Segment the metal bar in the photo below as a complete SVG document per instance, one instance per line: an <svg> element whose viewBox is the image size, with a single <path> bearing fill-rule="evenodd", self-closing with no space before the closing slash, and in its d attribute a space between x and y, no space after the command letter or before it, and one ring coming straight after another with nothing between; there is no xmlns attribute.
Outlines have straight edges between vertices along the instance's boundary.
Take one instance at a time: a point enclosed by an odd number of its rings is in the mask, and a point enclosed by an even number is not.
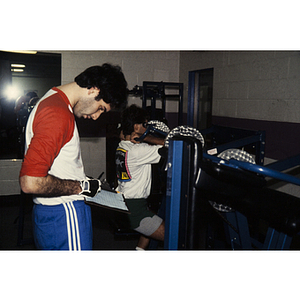
<svg viewBox="0 0 300 300"><path fill-rule="evenodd" d="M156 98L157 97L153 96L151 98L151 117L152 121L154 119L156 119Z"/></svg>
<svg viewBox="0 0 300 300"><path fill-rule="evenodd" d="M292 183L296 185L300 185L300 179L296 177L287 174L281 173L275 170L270 169L263 166L256 165L249 163L244 162L230 159L228 163L232 163L241 168L250 171L269 177L275 178L286 182Z"/></svg>
<svg viewBox="0 0 300 300"><path fill-rule="evenodd" d="M203 153L203 158L208 159L218 164L223 164L226 166L231 167L237 169L242 169L255 173L263 175L267 177L275 178L286 182L292 183L296 185L300 185L300 179L296 177L268 168L267 167L249 163L243 161L239 161L234 159L230 159L229 161L222 160L221 158L205 153Z"/></svg>
<svg viewBox="0 0 300 300"><path fill-rule="evenodd" d="M189 78L188 95L188 99L187 118L187 125L192 126L193 126L194 107L194 103L195 99L194 100L195 86L195 72L190 71L189 74Z"/></svg>
<svg viewBox="0 0 300 300"><path fill-rule="evenodd" d="M268 250L272 249L274 242L275 237L276 239L277 233L274 228L268 228L267 234L265 240L264 244L263 249L267 249Z"/></svg>
<svg viewBox="0 0 300 300"><path fill-rule="evenodd" d="M163 91L163 94L161 98L162 102L162 111L164 117L166 113L166 101L167 99L165 94Z"/></svg>
<svg viewBox="0 0 300 300"><path fill-rule="evenodd" d="M269 168L273 170L281 171L291 169L289 168L295 167L299 165L300 165L300 155L295 155L297 156L290 157L284 160L283 160L265 165Z"/></svg>
<svg viewBox="0 0 300 300"><path fill-rule="evenodd" d="M257 131L258 138L259 136L259 141L257 141L256 146L256 156L255 158L256 164L262 165L264 164L265 146L266 135L265 131L259 131L258 133Z"/></svg>
<svg viewBox="0 0 300 300"><path fill-rule="evenodd" d="M236 245L240 247L240 238L239 233L237 228L237 224L236 213L234 212L229 212L227 213L220 213L220 215L228 222L224 222L227 224L224 224L225 230L226 235L227 233L228 242L230 242L233 251L234 250L236 249Z"/></svg>
<svg viewBox="0 0 300 300"><path fill-rule="evenodd" d="M178 248L179 227L180 211L180 198L181 192L182 170L183 146L183 141L177 140L170 140L168 159L167 183L166 200L166 207L165 230L165 238L164 245L165 249L172 250L177 250Z"/></svg>
<svg viewBox="0 0 300 300"><path fill-rule="evenodd" d="M291 244L292 238L284 233L276 231L276 230L270 227L269 227L266 235L265 242L264 241L263 249L272 250L285 250L289 249Z"/></svg>
<svg viewBox="0 0 300 300"><path fill-rule="evenodd" d="M290 246L292 241L292 237L291 237L287 235L282 233L283 236L284 234L284 238L282 242L281 249L282 250L286 249L290 249Z"/></svg>
<svg viewBox="0 0 300 300"><path fill-rule="evenodd" d="M146 109L147 103L147 86L146 82L143 82L143 93L142 104L142 108L145 109Z"/></svg>
<svg viewBox="0 0 300 300"><path fill-rule="evenodd" d="M280 232L278 236L276 247L276 249L280 249L281 250L285 249L289 249L289 246L287 242L288 242L287 235L284 233Z"/></svg>
<svg viewBox="0 0 300 300"><path fill-rule="evenodd" d="M249 230L249 226L247 218L243 215L237 211L235 213L236 215L237 223L239 234L240 241L242 249L252 249L251 244L251 240Z"/></svg>
<svg viewBox="0 0 300 300"><path fill-rule="evenodd" d="M178 121L178 125L182 125L183 123L183 83L180 83L179 86L179 93L180 97L179 102L179 108Z"/></svg>

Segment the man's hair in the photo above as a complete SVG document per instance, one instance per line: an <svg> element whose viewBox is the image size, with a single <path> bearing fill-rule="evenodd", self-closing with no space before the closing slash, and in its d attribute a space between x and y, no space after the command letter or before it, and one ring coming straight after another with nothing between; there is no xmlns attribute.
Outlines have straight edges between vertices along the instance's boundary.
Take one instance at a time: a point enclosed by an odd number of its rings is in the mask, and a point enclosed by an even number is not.
<svg viewBox="0 0 300 300"><path fill-rule="evenodd" d="M76 76L74 80L80 87L89 89L94 87L100 89L99 95L94 100L101 100L101 99L110 105L112 109L122 109L126 107L128 94L127 83L120 67L106 63L101 66L93 66L88 68L77 76Z"/></svg>
<svg viewBox="0 0 300 300"><path fill-rule="evenodd" d="M125 109L122 113L121 118L121 128L123 131L124 136L129 135L134 131L134 124L141 124L149 120L149 116L148 112L140 107L136 106L138 105L133 104Z"/></svg>

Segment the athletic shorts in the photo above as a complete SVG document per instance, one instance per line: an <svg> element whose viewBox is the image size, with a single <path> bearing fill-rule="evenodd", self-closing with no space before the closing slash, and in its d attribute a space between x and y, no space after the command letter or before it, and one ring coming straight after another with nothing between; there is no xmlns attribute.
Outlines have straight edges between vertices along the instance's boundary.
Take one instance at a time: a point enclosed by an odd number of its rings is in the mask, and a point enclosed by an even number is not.
<svg viewBox="0 0 300 300"><path fill-rule="evenodd" d="M140 233L144 235L149 236L155 232L159 227L161 224L163 220L148 209L148 207L146 199L142 198L138 199L127 199L125 200L128 207L131 213L131 214L128 215L130 223L131 228Z"/></svg>
<svg viewBox="0 0 300 300"><path fill-rule="evenodd" d="M34 205L32 214L33 224L33 232L35 244L37 249L50 250L92 250L93 237L91 213L91 208L82 201L74 201L72 202L65 203L58 205L50 206L38 204Z"/></svg>

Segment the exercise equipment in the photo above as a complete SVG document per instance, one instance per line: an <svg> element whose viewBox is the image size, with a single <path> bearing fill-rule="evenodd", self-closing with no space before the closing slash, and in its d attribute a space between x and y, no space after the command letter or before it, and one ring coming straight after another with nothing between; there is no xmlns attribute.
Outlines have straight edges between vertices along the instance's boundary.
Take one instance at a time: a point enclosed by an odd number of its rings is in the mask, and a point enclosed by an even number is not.
<svg viewBox="0 0 300 300"><path fill-rule="evenodd" d="M144 133L138 138L135 138L136 141L143 141L146 136L150 134L156 137L158 137L164 139L168 134L170 130L168 126L164 123L160 121L156 120L151 120L146 124L144 126L146 129Z"/></svg>
<svg viewBox="0 0 300 300"><path fill-rule="evenodd" d="M213 145L203 149L200 141L192 137L184 137L176 136L170 140L167 166L168 166L167 176L165 249L171 250L218 249L289 249L292 240L300 230L300 205L299 198L267 187L267 178L273 178L293 184L300 185L300 180L296 177L280 172L300 164L300 156L293 157L281 162L277 162L266 166L262 166L265 142L263 138L264 134L260 133L233 130L234 134L241 133L241 139L226 141L222 143ZM257 153L256 164L231 159L227 160L208 153L217 154L224 150L237 145L242 148L248 146ZM255 227L258 221L264 221L267 225L267 229L263 236ZM231 208L231 211L218 211L211 205L212 201ZM215 233L219 234L219 228L215 228L218 222L224 226L224 238L219 241ZM212 133L211 129L205 131ZM225 246L221 245L225 241Z"/></svg>
<svg viewBox="0 0 300 300"><path fill-rule="evenodd" d="M150 111L151 120L164 120L166 113L166 101L174 101L178 102L178 116L177 125L182 125L183 121L183 83L166 82L162 82L144 81L142 86L136 85L133 89L129 91L129 95L137 96L141 97L142 101L142 108ZM161 109L157 109L157 105L156 103L159 99L161 102ZM151 101L151 105L147 106L148 99Z"/></svg>

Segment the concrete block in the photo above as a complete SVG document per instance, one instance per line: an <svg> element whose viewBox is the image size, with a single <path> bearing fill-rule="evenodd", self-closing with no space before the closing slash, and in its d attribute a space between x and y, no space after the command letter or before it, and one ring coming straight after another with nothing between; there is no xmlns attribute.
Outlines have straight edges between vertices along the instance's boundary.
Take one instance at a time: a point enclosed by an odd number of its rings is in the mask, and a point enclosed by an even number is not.
<svg viewBox="0 0 300 300"><path fill-rule="evenodd" d="M247 97L248 87L248 83L245 81L238 81L236 82L229 82L228 85L228 99L246 99Z"/></svg>
<svg viewBox="0 0 300 300"><path fill-rule="evenodd" d="M276 121L282 121L285 119L289 109L287 104L288 104L286 100L277 99L275 100L271 100L265 101L261 100L260 102L259 111L260 109L260 114L259 119L263 120Z"/></svg>
<svg viewBox="0 0 300 300"><path fill-rule="evenodd" d="M274 51L274 57L275 59L279 58L288 57L298 56L300 55L300 51Z"/></svg>
<svg viewBox="0 0 300 300"><path fill-rule="evenodd" d="M260 119L262 113L263 113L261 108L260 110L260 106L261 102L257 100L238 100L237 102L236 100L237 111L236 116L237 118L254 119Z"/></svg>
<svg viewBox="0 0 300 300"><path fill-rule="evenodd" d="M11 159L9 160L0 160L0 195L11 195L18 194L20 193L19 178L19 173L21 168L22 160L20 159Z"/></svg>
<svg viewBox="0 0 300 300"><path fill-rule="evenodd" d="M248 99L257 100L263 99L265 100L278 99L282 99L286 98L287 84L287 80L285 79L275 79L273 80L263 80L249 81Z"/></svg>
<svg viewBox="0 0 300 300"><path fill-rule="evenodd" d="M0 160L0 170L1 168L0 176L0 181L5 180L13 180L18 179L20 170L21 168L22 160L20 159L2 159L4 160Z"/></svg>
<svg viewBox="0 0 300 300"><path fill-rule="evenodd" d="M259 77L257 78L264 80L273 79L277 79L286 78L288 74L289 59L288 57L285 57L281 58L263 61L258 64L254 64L254 66L258 69L259 73Z"/></svg>
<svg viewBox="0 0 300 300"><path fill-rule="evenodd" d="M228 64L251 64L269 60L274 59L275 53L275 51L229 51L227 52L228 56Z"/></svg>
<svg viewBox="0 0 300 300"><path fill-rule="evenodd" d="M290 57L289 58L289 64L288 77L291 78L298 78L299 82L300 80L300 52L295 52L298 53Z"/></svg>
<svg viewBox="0 0 300 300"><path fill-rule="evenodd" d="M1 181L0 191L0 195L2 196L9 195L16 195L21 193L20 185L18 180L3 180L5 181Z"/></svg>
<svg viewBox="0 0 300 300"><path fill-rule="evenodd" d="M165 70L158 69L154 69L154 76L153 74L154 81L156 81L161 82L159 81L169 82L170 80L170 76L169 71Z"/></svg>
<svg viewBox="0 0 300 300"><path fill-rule="evenodd" d="M153 66L151 61L143 61L136 59L129 59L123 62L123 69L124 73L129 73L137 75L139 78L141 73L146 73L151 74L151 78L153 75Z"/></svg>
<svg viewBox="0 0 300 300"><path fill-rule="evenodd" d="M233 100L221 99L222 100L217 100L217 107L215 106L213 107L217 110L212 112L214 113L212 114L219 116L233 117L237 117L236 111L237 107L237 101Z"/></svg>

